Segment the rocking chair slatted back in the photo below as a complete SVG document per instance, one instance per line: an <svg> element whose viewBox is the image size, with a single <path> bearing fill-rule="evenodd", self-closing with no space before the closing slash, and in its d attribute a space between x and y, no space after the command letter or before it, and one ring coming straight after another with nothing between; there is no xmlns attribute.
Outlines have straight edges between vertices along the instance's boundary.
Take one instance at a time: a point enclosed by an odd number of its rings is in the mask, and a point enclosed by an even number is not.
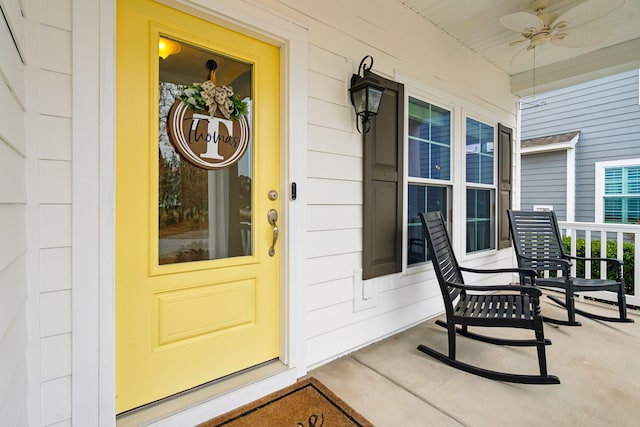
<svg viewBox="0 0 640 427"><path fill-rule="evenodd" d="M460 288L451 286L447 286L447 283L464 284L462 274L452 249L450 239L446 231L446 225L440 215L425 215L423 217L427 227L431 230L429 249L429 255L436 262L438 267L435 271L443 296L448 294L448 298L444 298L445 307L447 312L451 313L453 309L452 303L460 294Z"/></svg>
<svg viewBox="0 0 640 427"><path fill-rule="evenodd" d="M559 231L554 223L554 212L526 212L510 211L513 223L518 225L512 229L512 234L516 252L525 256L518 259L520 267L527 268L531 268L537 271L544 271L561 270L564 264L557 261L565 257L564 249L561 244L562 238Z"/></svg>
<svg viewBox="0 0 640 427"><path fill-rule="evenodd" d="M519 267L532 269L541 274L545 272L554 272L559 274L546 274L547 277L538 277L535 282L538 286L564 289L565 295L564 302L552 295L547 295L550 299L566 308L569 320L562 320L545 317L545 321L559 324L579 326L580 322L576 321L576 313L594 319L616 322L634 322L627 315L625 294L622 276L622 261L613 258L583 257L571 256L565 252L562 238L556 216L553 211L522 211L508 210L511 234ZM617 293L619 317L605 316L581 310L575 307L574 293L607 291ZM588 262L594 263L607 262L607 267L615 271L616 278L604 279L573 277L571 270L574 262ZM521 276L521 283L529 283L527 278Z"/></svg>

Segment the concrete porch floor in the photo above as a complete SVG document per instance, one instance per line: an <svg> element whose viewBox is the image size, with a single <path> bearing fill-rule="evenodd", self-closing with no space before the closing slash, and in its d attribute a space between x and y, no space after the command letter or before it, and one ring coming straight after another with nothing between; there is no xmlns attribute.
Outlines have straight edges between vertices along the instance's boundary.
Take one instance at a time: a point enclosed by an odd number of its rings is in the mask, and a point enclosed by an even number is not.
<svg viewBox="0 0 640 427"><path fill-rule="evenodd" d="M548 372L561 378L561 385L522 385L489 380L447 366L415 349L421 343L447 354L446 330L434 324L433 319L313 370L308 374L317 378L376 426L569 426L640 426L640 311L629 309L629 315L636 323L616 323L596 321L580 316L582 327L554 326L545 322L545 337L551 339L552 345L546 347ZM531 347L505 347L484 343L457 336L457 356L459 360L482 367L516 373L538 373L536 350ZM613 316L617 316L617 307L586 301L577 303L578 307ZM566 312L543 297L543 315L566 320ZM533 337L533 331L495 331L513 336Z"/></svg>

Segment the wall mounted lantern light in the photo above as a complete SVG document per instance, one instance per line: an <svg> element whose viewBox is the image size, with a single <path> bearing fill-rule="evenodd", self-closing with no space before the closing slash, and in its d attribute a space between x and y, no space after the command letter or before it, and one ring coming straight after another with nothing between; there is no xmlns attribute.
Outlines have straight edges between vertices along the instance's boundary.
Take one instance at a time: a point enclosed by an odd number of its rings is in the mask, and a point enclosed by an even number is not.
<svg viewBox="0 0 640 427"><path fill-rule="evenodd" d="M363 131L366 134L370 128L369 122L378 112L384 88L379 81L367 73L372 67L373 63L373 59L369 54L361 60L358 70L358 74L353 74L351 79L350 96L357 116L356 121L358 132L361 132L358 124L358 119L362 119Z"/></svg>

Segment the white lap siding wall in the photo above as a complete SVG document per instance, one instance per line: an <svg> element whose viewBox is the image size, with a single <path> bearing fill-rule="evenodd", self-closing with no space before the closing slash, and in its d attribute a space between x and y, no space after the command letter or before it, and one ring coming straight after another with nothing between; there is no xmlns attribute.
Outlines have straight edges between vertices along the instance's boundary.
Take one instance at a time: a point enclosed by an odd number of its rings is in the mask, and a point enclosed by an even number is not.
<svg viewBox="0 0 640 427"><path fill-rule="evenodd" d="M71 407L71 88L71 0L0 0L12 33L8 32L4 19L0 21L0 136L0 338L0 403L0 418L3 425L59 426L70 425ZM21 61L13 41L20 47Z"/></svg>
<svg viewBox="0 0 640 427"><path fill-rule="evenodd" d="M348 93L350 78L364 55L373 55L375 72L402 83L404 74L438 89L438 96L447 101L445 93L459 100L457 107L473 106L470 112L491 108L496 119L513 127L516 122L515 102L509 92L508 78L488 63L468 60L466 50L397 2L384 0L360 1L340 1L258 0L265 8L286 17L308 29L308 70L307 79L308 101L307 184L304 188L307 214L305 282L307 298L307 363L312 367L434 315L441 310L440 298L432 273L423 271L413 275L395 275L374 279L368 285L374 289L373 299L364 303L364 309L355 309L362 301L357 270L362 267L362 193L363 155L361 135L356 131L355 117ZM504 251L487 261L509 264L508 254ZM459 143L462 118L459 107L455 113L457 138ZM456 203L463 199L460 191Z"/></svg>
<svg viewBox="0 0 640 427"><path fill-rule="evenodd" d="M19 2L15 0L0 3L4 17L0 16L0 362L0 423L11 425L26 424L27 416L28 371L27 364L28 328L27 313L29 309L27 302L28 289L27 274L27 227L26 223L27 205L26 175L28 150L25 133L26 108L25 67L20 57L18 46L24 56L26 52L25 23L20 10Z"/></svg>
<svg viewBox="0 0 640 427"><path fill-rule="evenodd" d="M37 63L38 101L37 109L38 133L35 138L38 142L38 184L40 224L39 252L40 317L41 413L42 425L71 425L71 331L72 312L71 305L71 273L72 211L71 200L72 188L71 135L72 89L71 0L40 0L33 2L38 21L34 28L37 33L38 54Z"/></svg>

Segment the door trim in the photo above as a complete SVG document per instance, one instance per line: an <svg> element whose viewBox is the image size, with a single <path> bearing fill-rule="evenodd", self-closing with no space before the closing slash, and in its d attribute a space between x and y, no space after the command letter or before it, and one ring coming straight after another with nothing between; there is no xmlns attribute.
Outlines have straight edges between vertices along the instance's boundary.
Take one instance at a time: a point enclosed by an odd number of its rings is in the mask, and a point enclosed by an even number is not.
<svg viewBox="0 0 640 427"><path fill-rule="evenodd" d="M115 122L115 0L95 0L91 2L72 2L73 56L83 61L73 61L73 110L72 147L74 161L72 167L72 211L74 220L72 224L72 417L74 424L109 426L115 425ZM281 50L282 108L282 174L281 191L283 215L282 227L284 236L281 247L283 260L281 306L281 360L290 368L281 374L242 389L232 404L241 406L241 400L267 394L306 374L307 368L305 337L306 296L304 270L305 255L303 241L306 226L304 192L306 182L307 110L307 34L306 30L259 7L232 0L216 0L215 10L207 6L208 0L166 0L161 2L279 46ZM212 417L229 406L214 402L208 407L196 407L191 410L202 417ZM292 182L297 182L298 198L292 202L288 190ZM99 141L88 145L86 141Z"/></svg>

